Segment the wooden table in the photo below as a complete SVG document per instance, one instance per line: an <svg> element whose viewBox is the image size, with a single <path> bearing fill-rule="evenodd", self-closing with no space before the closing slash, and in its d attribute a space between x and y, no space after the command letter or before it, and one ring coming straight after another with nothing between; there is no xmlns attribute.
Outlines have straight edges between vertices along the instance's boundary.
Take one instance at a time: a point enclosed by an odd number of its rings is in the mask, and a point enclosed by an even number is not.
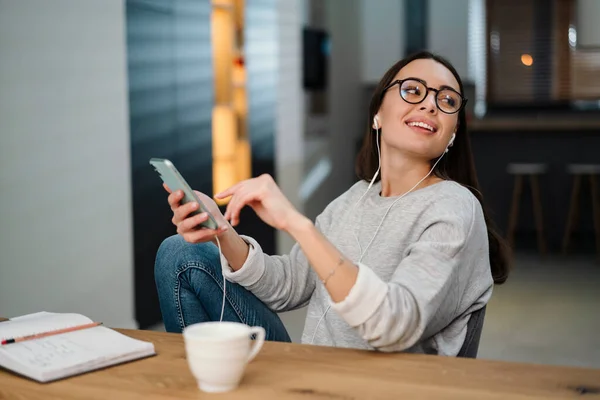
<svg viewBox="0 0 600 400"><path fill-rule="evenodd" d="M235 399L432 399L542 399L569 398L600 399L600 370L536 365L433 356L401 354L387 354L365 351L283 343L267 342L255 360L249 364L238 390L223 394L209 394L199 391L195 381L188 369L181 335L148 331L118 330L123 333L155 344L157 356L46 384L40 384L0 370L0 399L165 399L169 398L188 399L220 398Z"/></svg>

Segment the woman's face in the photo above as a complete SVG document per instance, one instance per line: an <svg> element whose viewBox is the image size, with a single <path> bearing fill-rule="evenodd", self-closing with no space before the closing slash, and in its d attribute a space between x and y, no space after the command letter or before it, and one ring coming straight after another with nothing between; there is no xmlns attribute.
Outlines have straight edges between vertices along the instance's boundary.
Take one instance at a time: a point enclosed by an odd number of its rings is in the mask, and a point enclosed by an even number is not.
<svg viewBox="0 0 600 400"><path fill-rule="evenodd" d="M385 93L378 114L382 143L389 147L431 160L440 156L444 151L457 127L459 113L449 114L440 111L436 104L436 96L441 107L451 108L459 98L450 96L439 96L433 91L429 91L423 101L417 104L412 104L404 100L400 95L400 85L396 84L388 89ZM447 68L441 64L431 59L419 59L411 62L401 69L392 81L410 78L415 78L425 83L428 88L438 89L449 87L460 93L458 82ZM426 90L424 85L415 85L406 82L403 88L406 97L410 99L416 99L418 95Z"/></svg>

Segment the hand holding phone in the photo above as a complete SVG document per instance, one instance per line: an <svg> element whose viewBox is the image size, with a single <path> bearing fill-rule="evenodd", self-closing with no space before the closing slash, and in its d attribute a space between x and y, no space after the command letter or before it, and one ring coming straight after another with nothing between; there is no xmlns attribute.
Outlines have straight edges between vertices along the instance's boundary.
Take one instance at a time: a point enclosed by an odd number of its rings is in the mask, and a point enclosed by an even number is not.
<svg viewBox="0 0 600 400"><path fill-rule="evenodd" d="M173 212L173 224L177 226L178 233L182 235L186 241L193 243L206 242L214 239L214 236L222 233L227 230L228 224L223 217L216 203L209 197L204 194L197 191L193 191L188 184L170 161L166 159L152 158L150 162L159 174L164 184L163 185L170 194L168 198L169 203Z"/></svg>

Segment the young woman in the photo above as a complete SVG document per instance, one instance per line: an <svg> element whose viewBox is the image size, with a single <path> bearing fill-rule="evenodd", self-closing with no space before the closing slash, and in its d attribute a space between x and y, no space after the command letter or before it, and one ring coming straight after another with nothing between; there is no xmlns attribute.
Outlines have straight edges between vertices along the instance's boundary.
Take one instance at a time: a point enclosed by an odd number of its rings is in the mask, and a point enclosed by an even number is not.
<svg viewBox="0 0 600 400"><path fill-rule="evenodd" d="M314 223L299 213L285 197L269 175L240 182L215 197L231 198L224 216L209 196L198 194L223 227L217 231L194 229L207 215L186 218L196 205L191 203L180 206L181 193L171 193L168 199L178 234L165 240L157 254L155 276L166 330L179 332L188 324L219 319L222 313L223 289L222 273L227 279L224 319L264 326L269 340L290 341L289 336L276 313L309 305L301 342L314 344L377 350L388 352L404 351L457 355L464 341L470 315L485 306L492 293L493 284L505 282L508 272L506 245L494 230L482 203L468 139L461 79L449 62L428 52L422 52L398 62L383 76L373 95L369 111L369 126L357 162L357 171L361 180L327 206ZM264 222L291 235L297 242L289 255L271 256L264 254L255 239L237 234L233 228L239 221L239 211L249 205ZM217 239L222 249L222 259L216 245Z"/></svg>

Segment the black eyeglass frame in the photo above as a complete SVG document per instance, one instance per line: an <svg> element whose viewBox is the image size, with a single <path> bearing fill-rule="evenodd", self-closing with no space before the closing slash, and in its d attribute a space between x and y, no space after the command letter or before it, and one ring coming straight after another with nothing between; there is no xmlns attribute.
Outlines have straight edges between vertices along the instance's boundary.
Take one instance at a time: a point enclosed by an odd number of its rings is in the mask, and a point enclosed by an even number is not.
<svg viewBox="0 0 600 400"><path fill-rule="evenodd" d="M445 86L440 89L431 88L422 80L418 78L414 78L410 77L405 79L400 80L396 80L392 82L383 89L381 97L383 97L387 91L392 87L398 84L398 92L402 100L410 104L420 104L428 97L429 91L433 91L436 95L435 100L436 107L442 112L446 114L455 114L461 111L465 106L468 101L468 99L463 96L457 91L450 87ZM414 81L418 82L422 84L426 90L426 94L420 101L416 102L411 102L406 100L402 95L402 84L407 81ZM461 101L461 105L456 111L452 112L447 112L441 109L438 102L438 93L443 90L449 90L455 93L460 97Z"/></svg>

